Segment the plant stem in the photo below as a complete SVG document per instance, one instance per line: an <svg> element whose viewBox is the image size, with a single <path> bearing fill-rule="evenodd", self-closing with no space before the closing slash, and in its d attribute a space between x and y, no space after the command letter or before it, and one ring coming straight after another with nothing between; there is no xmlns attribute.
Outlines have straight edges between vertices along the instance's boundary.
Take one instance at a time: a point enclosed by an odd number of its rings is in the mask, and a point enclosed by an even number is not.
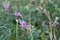
<svg viewBox="0 0 60 40"><path fill-rule="evenodd" d="M40 8L41 12L45 14L49 21L51 21L49 10L48 12L44 7L43 9L44 3L45 5L44 1L45 3L45 0L40 0L43 2L41 3L40 7L41 6L41 8ZM49 32L50 40L52 40L53 36L52 35L52 26L49 26ZM42 7L41 5L42 5L43 5ZM48 1L47 0L47 2L48 2Z"/></svg>
<svg viewBox="0 0 60 40"><path fill-rule="evenodd" d="M33 40L32 29L32 27L30 26L30 32L31 40ZM30 18L31 14L29 11L29 25L32 25L31 24L31 16Z"/></svg>
<svg viewBox="0 0 60 40"><path fill-rule="evenodd" d="M53 31L54 33L54 39L57 40L56 37L55 30L55 26Z"/></svg>
<svg viewBox="0 0 60 40"><path fill-rule="evenodd" d="M18 21L16 24L16 40L18 40Z"/></svg>
<svg viewBox="0 0 60 40"><path fill-rule="evenodd" d="M50 34L50 40L52 40L53 36L52 35L52 27L50 27L50 31L49 36Z"/></svg>
<svg viewBox="0 0 60 40"><path fill-rule="evenodd" d="M55 31L54 34L54 39L57 40L56 38Z"/></svg>
<svg viewBox="0 0 60 40"><path fill-rule="evenodd" d="M33 40L32 30L30 28L30 32L31 40Z"/></svg>

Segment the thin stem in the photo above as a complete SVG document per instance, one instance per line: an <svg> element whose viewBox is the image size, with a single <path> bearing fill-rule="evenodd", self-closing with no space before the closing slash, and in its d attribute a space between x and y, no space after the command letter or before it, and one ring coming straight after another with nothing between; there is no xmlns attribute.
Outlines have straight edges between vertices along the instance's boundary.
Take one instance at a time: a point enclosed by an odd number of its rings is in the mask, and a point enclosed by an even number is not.
<svg viewBox="0 0 60 40"><path fill-rule="evenodd" d="M55 32L55 27L53 31L54 33L54 39L57 40Z"/></svg>
<svg viewBox="0 0 60 40"><path fill-rule="evenodd" d="M31 40L33 40L32 30L30 28L30 32Z"/></svg>
<svg viewBox="0 0 60 40"><path fill-rule="evenodd" d="M33 40L33 38L31 26L30 27L30 32L31 40ZM29 11L29 25L31 25L31 16L30 18L31 14Z"/></svg>
<svg viewBox="0 0 60 40"><path fill-rule="evenodd" d="M29 11L29 26L30 24L31 20L31 16L30 18L31 13Z"/></svg>
<svg viewBox="0 0 60 40"><path fill-rule="evenodd" d="M50 40L52 40L53 36L52 35L52 27L50 27L50 32L49 30L50 34L49 32L50 37Z"/></svg>
<svg viewBox="0 0 60 40"><path fill-rule="evenodd" d="M55 31L54 34L54 39L57 40L56 38Z"/></svg>
<svg viewBox="0 0 60 40"><path fill-rule="evenodd" d="M43 13L44 11L44 13L47 17L50 22L51 20L50 15L48 11L45 11L47 10L42 7L42 9L40 8L42 11ZM53 38L52 33L52 28L53 27L49 26L49 32L50 40L52 40L52 36ZM41 2L42 5L46 3L43 2L45 1L43 0L42 4Z"/></svg>
<svg viewBox="0 0 60 40"><path fill-rule="evenodd" d="M18 21L16 24L16 40L18 40Z"/></svg>

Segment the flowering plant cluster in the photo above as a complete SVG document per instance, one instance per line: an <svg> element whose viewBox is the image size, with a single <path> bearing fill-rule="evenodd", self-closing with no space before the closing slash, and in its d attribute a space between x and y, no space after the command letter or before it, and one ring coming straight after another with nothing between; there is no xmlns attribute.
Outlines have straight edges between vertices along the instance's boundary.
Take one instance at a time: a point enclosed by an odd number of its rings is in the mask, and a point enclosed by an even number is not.
<svg viewBox="0 0 60 40"><path fill-rule="evenodd" d="M60 21L60 11L59 10L60 8L59 3L60 5L59 0L0 0L0 40L60 40L60 23L59 25Z"/></svg>

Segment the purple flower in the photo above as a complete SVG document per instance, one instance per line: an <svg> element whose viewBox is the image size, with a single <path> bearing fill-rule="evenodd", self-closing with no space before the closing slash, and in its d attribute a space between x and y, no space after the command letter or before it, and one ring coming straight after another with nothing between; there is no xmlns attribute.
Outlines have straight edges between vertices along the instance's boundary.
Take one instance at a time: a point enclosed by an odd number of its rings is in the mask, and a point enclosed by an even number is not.
<svg viewBox="0 0 60 40"><path fill-rule="evenodd" d="M10 5L11 4L7 1L4 1L2 4L5 9L8 9Z"/></svg>
<svg viewBox="0 0 60 40"><path fill-rule="evenodd" d="M57 20L55 19L53 23L54 25L58 25L59 24Z"/></svg>
<svg viewBox="0 0 60 40"><path fill-rule="evenodd" d="M23 15L19 12L15 12L14 15L18 17Z"/></svg>
<svg viewBox="0 0 60 40"><path fill-rule="evenodd" d="M55 26L59 24L58 22L59 21L55 19L54 21L50 21L49 25L50 23L50 26Z"/></svg>
<svg viewBox="0 0 60 40"><path fill-rule="evenodd" d="M53 26L53 21L51 21L49 22L50 26Z"/></svg>
<svg viewBox="0 0 60 40"><path fill-rule="evenodd" d="M45 22L45 21L42 21L42 25L44 28Z"/></svg>
<svg viewBox="0 0 60 40"><path fill-rule="evenodd" d="M23 20L19 22L23 28L27 28L27 24L26 21Z"/></svg>

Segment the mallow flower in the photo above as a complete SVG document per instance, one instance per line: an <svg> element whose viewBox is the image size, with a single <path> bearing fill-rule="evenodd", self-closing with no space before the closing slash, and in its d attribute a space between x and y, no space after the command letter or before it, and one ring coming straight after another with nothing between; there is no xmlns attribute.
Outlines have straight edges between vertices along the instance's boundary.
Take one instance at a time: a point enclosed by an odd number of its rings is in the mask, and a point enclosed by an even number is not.
<svg viewBox="0 0 60 40"><path fill-rule="evenodd" d="M50 21L49 24L51 26L53 26L53 21Z"/></svg>
<svg viewBox="0 0 60 40"><path fill-rule="evenodd" d="M59 24L58 20L55 19L53 23L53 25L58 25Z"/></svg>
<svg viewBox="0 0 60 40"><path fill-rule="evenodd" d="M22 28L29 29L29 26L28 26L26 21L24 20L23 20L19 22Z"/></svg>
<svg viewBox="0 0 60 40"><path fill-rule="evenodd" d="M4 8L4 9L8 9L10 5L9 1L3 1L2 4Z"/></svg>
<svg viewBox="0 0 60 40"><path fill-rule="evenodd" d="M42 25L44 28L45 22L45 21L42 21Z"/></svg>
<svg viewBox="0 0 60 40"><path fill-rule="evenodd" d="M21 18L22 14L20 12L16 12L15 10L14 15L18 17L20 16Z"/></svg>
<svg viewBox="0 0 60 40"><path fill-rule="evenodd" d="M59 24L58 20L55 19L54 21L50 21L49 25L50 23L50 26L55 26Z"/></svg>

